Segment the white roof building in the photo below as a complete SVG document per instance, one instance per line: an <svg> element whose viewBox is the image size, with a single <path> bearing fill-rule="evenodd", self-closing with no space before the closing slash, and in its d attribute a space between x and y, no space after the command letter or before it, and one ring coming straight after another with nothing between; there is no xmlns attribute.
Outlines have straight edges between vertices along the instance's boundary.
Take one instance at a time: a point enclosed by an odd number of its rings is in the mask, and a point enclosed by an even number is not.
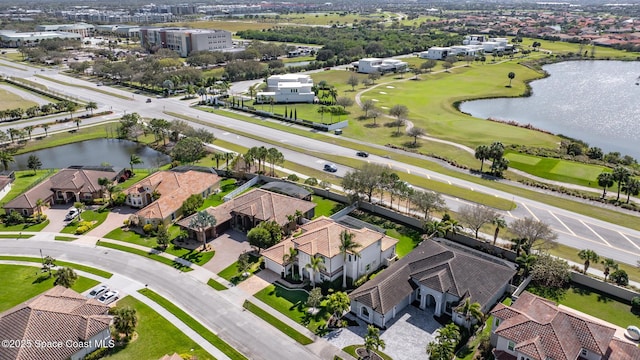
<svg viewBox="0 0 640 360"><path fill-rule="evenodd" d="M282 103L313 103L315 98L315 94L312 89L313 85L313 80L309 75L299 74L286 74L282 75L276 75L270 76L267 80L267 87L266 91L257 93L257 103L267 102Z"/></svg>
<svg viewBox="0 0 640 360"><path fill-rule="evenodd" d="M373 73L378 72L382 73L393 72L398 72L405 71L409 65L406 62L396 59L364 58L355 63L354 65L359 73Z"/></svg>

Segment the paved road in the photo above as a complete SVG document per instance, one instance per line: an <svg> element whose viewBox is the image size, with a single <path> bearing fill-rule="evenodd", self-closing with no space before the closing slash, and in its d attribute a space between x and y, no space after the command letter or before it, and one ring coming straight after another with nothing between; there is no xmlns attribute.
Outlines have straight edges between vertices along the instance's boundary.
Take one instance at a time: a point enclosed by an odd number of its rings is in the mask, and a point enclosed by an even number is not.
<svg viewBox="0 0 640 360"><path fill-rule="evenodd" d="M385 165L399 172L405 172L482 192L513 201L519 206L516 210L504 213L508 220L526 216L530 216L549 223L554 230L558 232L560 242L579 249L591 248L603 256L634 265L640 257L640 232L622 226L611 224L525 198L520 197L485 186L441 174L392 159L395 153L418 157L419 156L378 146L388 152L389 158L372 155L366 160ZM196 101L183 101L178 98L160 99L153 99L151 103L145 103L146 96L137 95L132 99L122 99L72 86L61 85L57 83L33 77L31 72L2 67L2 71L13 76L22 77L29 76L30 80L37 81L53 89L72 94L79 94L83 97L90 98L99 103L102 108L108 107L117 113L111 116L116 117L127 112L137 112L147 118L160 117L172 119L163 112L175 112L204 121L214 126L219 125L245 132L256 134L277 143L285 143L322 154L336 155L357 158L353 150L336 145L332 140L336 135L327 134L326 140L321 141L255 124L245 122L218 115L203 112L187 106ZM283 148L278 148L288 160L320 169L326 161L322 158L300 154ZM216 132L216 137L248 147L265 144L258 141L227 132ZM93 83L57 74L46 73L46 76L70 83L96 88ZM466 202L453 198L447 198L447 205L454 210ZM127 96L133 96L122 90L103 87L101 89ZM340 176L350 169L340 166L337 175ZM104 119L87 119L87 123L104 121Z"/></svg>
<svg viewBox="0 0 640 360"><path fill-rule="evenodd" d="M232 346L251 359L288 359L292 360L309 359L320 359L315 354L264 322L255 320L255 316L247 312L224 296L222 292L216 291L189 275L162 264L147 260L135 255L98 247L53 241L33 240L17 240L1 239L0 244L0 253L10 255L39 256L40 251L57 259L93 266L137 281L148 285L150 289L154 290L180 307L213 331Z"/></svg>

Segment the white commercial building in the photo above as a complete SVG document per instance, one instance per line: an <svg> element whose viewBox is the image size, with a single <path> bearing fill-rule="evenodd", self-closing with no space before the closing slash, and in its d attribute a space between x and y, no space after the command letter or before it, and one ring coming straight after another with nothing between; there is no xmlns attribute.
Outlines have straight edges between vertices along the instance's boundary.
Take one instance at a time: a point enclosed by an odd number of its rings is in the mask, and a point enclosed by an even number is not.
<svg viewBox="0 0 640 360"><path fill-rule="evenodd" d="M448 47L431 47L426 51L420 52L419 55L420 58L426 59L441 60L447 57L450 53L451 49Z"/></svg>
<svg viewBox="0 0 640 360"><path fill-rule="evenodd" d="M366 58L364 58L353 64L359 73L364 73L368 74L377 72L381 73L396 72L400 72L404 71L408 68L408 64L405 62L400 60L394 59Z"/></svg>
<svg viewBox="0 0 640 360"><path fill-rule="evenodd" d="M419 53L419 57L426 59L442 60L452 55L475 56L479 56L486 52L492 53L495 52L503 52L512 48L512 45L508 44L508 39L504 38L490 38L486 35L467 35L463 41L463 45L460 45L448 47L432 47L425 51Z"/></svg>
<svg viewBox="0 0 640 360"><path fill-rule="evenodd" d="M177 52L184 57L195 51L222 51L233 48L233 44L230 32L223 30L207 30L179 28L141 28L140 32L142 47L148 47L159 46L163 48L167 48Z"/></svg>
<svg viewBox="0 0 640 360"><path fill-rule="evenodd" d="M62 39L81 40L82 36L78 34L65 32L30 32L18 33L11 31L0 31L0 45L3 47L9 47L16 48L22 46L33 46L41 41L49 39Z"/></svg>
<svg viewBox="0 0 640 360"><path fill-rule="evenodd" d="M64 32L77 34L83 37L90 37L94 35L95 31L95 26L91 24L83 23L78 23L74 24L67 24L45 25L39 25L34 29L38 32Z"/></svg>
<svg viewBox="0 0 640 360"><path fill-rule="evenodd" d="M274 103L313 103L315 98L315 94L312 89L313 85L313 80L309 75L299 74L286 74L282 75L276 75L270 76L267 80L267 87L266 91L257 93L257 103L271 102L272 99Z"/></svg>

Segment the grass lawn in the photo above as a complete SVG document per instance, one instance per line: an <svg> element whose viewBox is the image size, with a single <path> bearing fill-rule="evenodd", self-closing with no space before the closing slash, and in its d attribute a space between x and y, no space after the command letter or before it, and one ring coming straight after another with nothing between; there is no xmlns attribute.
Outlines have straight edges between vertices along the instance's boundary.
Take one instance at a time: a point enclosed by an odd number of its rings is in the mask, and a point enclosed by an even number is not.
<svg viewBox="0 0 640 360"><path fill-rule="evenodd" d="M570 288L560 295L559 299L551 299L558 302L558 303L603 320L624 328L630 325L640 322L640 314L631 313L631 305L616 298L606 294L601 293L593 289L575 284L572 284ZM526 290L530 290L534 293L539 294L536 288L530 287Z"/></svg>
<svg viewBox="0 0 640 360"><path fill-rule="evenodd" d="M73 133L67 132L63 132L52 134L42 139L29 141L16 152L20 154L54 147L76 142L102 138L108 138L109 133L115 133L119 124L111 123L106 124L86 127L83 127ZM21 171L26 173L30 172L33 173L33 171Z"/></svg>
<svg viewBox="0 0 640 360"><path fill-rule="evenodd" d="M31 101L27 100L12 92L8 91L4 89L0 89L0 98L2 98L2 102L0 104L0 110L9 110L19 108L25 110L30 107L39 106L36 102Z"/></svg>
<svg viewBox="0 0 640 360"><path fill-rule="evenodd" d="M555 54L566 54L570 52L577 54L580 48L579 44L570 43L561 41L552 41L530 38L524 38L520 46L524 49L532 49L531 45L532 45L534 41L540 42L541 46L539 47L542 49L551 51ZM635 60L640 54L637 52L628 52L607 47L597 46L596 45L594 57L601 59L607 58L626 59L630 59ZM588 51L589 57L591 53L591 46L584 46L583 51Z"/></svg>
<svg viewBox="0 0 640 360"><path fill-rule="evenodd" d="M35 235L29 234L0 234L0 238L7 239L27 239L32 237Z"/></svg>
<svg viewBox="0 0 640 360"><path fill-rule="evenodd" d="M233 360L246 360L247 358L221 339L174 304L151 290L147 289L142 289L137 291L152 300L164 308L175 316L213 345Z"/></svg>
<svg viewBox="0 0 640 360"><path fill-rule="evenodd" d="M344 348L342 350L358 359L360 357L356 354L356 350L361 347L364 348L364 344L359 344L361 345L351 345ZM385 360L392 360L392 358L379 350L378 351L374 351L379 355Z"/></svg>
<svg viewBox="0 0 640 360"><path fill-rule="evenodd" d="M328 199L316 195L312 195L312 200L316 205L314 212L314 219L318 217L323 216L329 217L341 209L344 208L344 204Z"/></svg>
<svg viewBox="0 0 640 360"><path fill-rule="evenodd" d="M55 235L54 240L59 241L73 241L78 239L76 237L62 236L56 236Z"/></svg>
<svg viewBox="0 0 640 360"><path fill-rule="evenodd" d="M147 247L153 249L160 250L164 252L189 261L197 265L203 265L213 258L216 253L212 251L204 252L183 248L172 243L167 248L163 250L158 247L157 241L157 237L153 236L144 236L132 231L126 231L121 228L117 228L105 235L104 238L118 240ZM180 232L180 228L175 225L171 225L168 230L171 239L176 238Z"/></svg>
<svg viewBox="0 0 640 360"><path fill-rule="evenodd" d="M117 244L109 243L104 241L99 243L96 245L100 246L122 251L127 252L148 258L165 264L171 266L184 272L192 271L194 269L184 266L177 262L159 255L150 253L145 251Z"/></svg>
<svg viewBox="0 0 640 360"><path fill-rule="evenodd" d="M151 175L151 171L149 169L137 168L136 168L134 172L134 176L126 180L118 185L121 189L125 189L133 185L134 184L150 175Z"/></svg>
<svg viewBox="0 0 640 360"><path fill-rule="evenodd" d="M203 205L197 210L203 210L209 207L214 207L219 205L223 203L223 197L233 190L237 188L235 179L229 178L231 179L225 179L220 182L220 192L216 194L211 195L205 199Z"/></svg>
<svg viewBox="0 0 640 360"><path fill-rule="evenodd" d="M244 301L243 307L262 319L279 330L299 343L303 345L307 345L313 343L313 340L305 336L277 318L247 300Z"/></svg>
<svg viewBox="0 0 640 360"><path fill-rule="evenodd" d="M562 159L546 158L530 155L511 152L507 152L505 156L510 162L509 166L542 178L596 188L598 188L597 176L604 171L611 171L611 169L603 166L586 164Z"/></svg>
<svg viewBox="0 0 640 360"><path fill-rule="evenodd" d="M386 235L398 239L399 241L396 246L396 254L401 258L414 249L422 239L421 238L421 231L414 229L393 221L371 213L359 210L351 213L350 215L361 220L380 227L386 230Z"/></svg>
<svg viewBox="0 0 640 360"><path fill-rule="evenodd" d="M106 278L110 278L114 275L106 271L79 264L56 260L55 264L59 266L70 267L74 269L82 271ZM38 257L15 256L7 255L0 255L0 260L22 261L29 262L42 263L42 259Z"/></svg>
<svg viewBox="0 0 640 360"><path fill-rule="evenodd" d="M220 29L229 31L233 33L242 30L260 30L273 28L277 24L260 23L253 21L246 21L242 19L238 20L229 20L226 19L222 20L201 21L191 22L182 22L159 24L155 25L162 26L180 26L203 29Z"/></svg>
<svg viewBox="0 0 640 360"><path fill-rule="evenodd" d="M308 297L308 292L301 290L289 290L277 284L273 284L253 295L258 299L300 324L306 327L313 332L316 333L322 328L330 316L323 305L320 306L320 311L315 315L310 315L307 311L306 301Z"/></svg>
<svg viewBox="0 0 640 360"><path fill-rule="evenodd" d="M21 194L43 180L47 177L54 174L56 171L46 170L37 170L35 174L32 170L25 170L21 171L15 171L15 180L12 184L11 189L3 199L2 198L3 204L12 200L17 196ZM2 213L4 213L4 209L2 209Z"/></svg>
<svg viewBox="0 0 640 360"><path fill-rule="evenodd" d="M53 287L54 277L48 278L48 274L41 272L40 268L29 266L0 264L0 273L3 280L2 289L0 292L0 313L33 297ZM71 288L78 292L83 292L98 284L97 281L87 278L80 277Z"/></svg>
<svg viewBox="0 0 640 360"><path fill-rule="evenodd" d="M20 224L9 226L4 224L0 224L0 231L24 231L39 232L49 224L50 220L46 220L42 222L37 224ZM18 237L12 235L8 237Z"/></svg>
<svg viewBox="0 0 640 360"><path fill-rule="evenodd" d="M111 96L126 100L133 100L133 99L123 95L118 94L98 88L89 86L74 84L69 83L62 81L49 77L38 74L34 76L49 81L62 85L69 86L77 88L82 88L94 92L98 92L102 94Z"/></svg>
<svg viewBox="0 0 640 360"><path fill-rule="evenodd" d="M207 283L210 286L216 290L220 291L229 289L226 286L220 283L213 279L209 279Z"/></svg>
<svg viewBox="0 0 640 360"><path fill-rule="evenodd" d="M91 222L93 223L92 228L93 229L97 227L105 221L110 211L105 211L99 212L91 210L83 210L80 216L82 221ZM70 222L60 231L61 233L74 234L77 228L80 220L77 218Z"/></svg>
<svg viewBox="0 0 640 360"><path fill-rule="evenodd" d="M108 359L158 359L166 354L170 355L174 353L183 354L187 354L191 356L195 356L199 359L214 359L214 357L208 353L171 323L145 304L130 296L128 296L117 301L117 308L129 307L135 309L138 320L136 328L137 338L128 344L123 348L115 348L113 353L103 358Z"/></svg>
<svg viewBox="0 0 640 360"><path fill-rule="evenodd" d="M237 261L227 267L218 273L219 276L235 285L245 280L252 275L260 270L261 258L255 256L250 254L249 259L250 266L247 272L250 275L244 278L238 269Z"/></svg>

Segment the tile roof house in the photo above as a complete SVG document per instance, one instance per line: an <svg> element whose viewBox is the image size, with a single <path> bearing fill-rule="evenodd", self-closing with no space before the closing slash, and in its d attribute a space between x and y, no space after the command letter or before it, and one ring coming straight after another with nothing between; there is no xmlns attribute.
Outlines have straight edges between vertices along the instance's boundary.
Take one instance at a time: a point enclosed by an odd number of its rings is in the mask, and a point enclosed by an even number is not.
<svg viewBox="0 0 640 360"><path fill-rule="evenodd" d="M530 293L525 292L509 307L499 303L491 312L494 317L492 328L491 342L494 347L495 358L505 360L571 360L578 359L601 360L625 360L640 359L640 350L637 345L616 337L616 329L589 319L559 307L553 302Z"/></svg>
<svg viewBox="0 0 640 360"><path fill-rule="evenodd" d="M216 174L191 170L186 172L164 171L159 171L134 184L125 191L126 197L125 203L132 207L142 208L134 214L138 219L138 224L142 225L151 223L157 225L161 223L166 224L176 220L181 214L182 203L193 194L201 194L204 199L219 188L220 177Z"/></svg>
<svg viewBox="0 0 640 360"><path fill-rule="evenodd" d="M101 347L112 346L109 326L112 320L108 313L109 307L93 299L88 299L74 291L60 286L56 286L48 291L0 314L0 333L3 340L9 339L22 341L23 347L4 347L0 352L0 360L21 360L44 359L50 360L81 359L87 354Z"/></svg>
<svg viewBox="0 0 640 360"><path fill-rule="evenodd" d="M80 167L76 168L70 167L61 170L15 198L4 205L5 212L17 211L24 216L33 215L37 210L36 202L40 199L49 205L53 203L64 203L82 201L89 201L94 199L103 197L103 191L101 187L98 183L98 179L102 178L106 178L114 182L120 173L109 168L103 168L93 169Z"/></svg>
<svg viewBox="0 0 640 360"><path fill-rule="evenodd" d="M290 220L289 216L294 216L297 210L306 218L312 218L314 214L315 203L261 189L253 189L230 200L216 207L210 207L205 210L216 219L216 225L205 230L204 234L207 239L213 238L232 227L244 232L247 232L263 221L276 221L286 234L295 227L296 220ZM191 237L196 237L197 233L190 226L191 219L195 214L177 222L177 224L188 231Z"/></svg>
<svg viewBox="0 0 640 360"><path fill-rule="evenodd" d="M283 261L284 255L289 253L290 247L298 250L297 263L300 278L308 278L312 275L306 268L312 257L323 257L325 269L318 274L313 274L314 282L323 281L332 281L342 276L345 268L349 279L355 280L366 274L372 273L382 266L386 266L396 257L395 248L398 241L379 232L366 228L354 229L338 223L328 217L321 217L301 226L301 234L287 239L262 252L266 268L284 276L288 272L287 267L292 265ZM359 256L349 252L345 263L343 256L340 251L341 239L340 235L344 230L354 235L353 240L362 246L356 249Z"/></svg>
<svg viewBox="0 0 640 360"><path fill-rule="evenodd" d="M431 240L425 240L411 252L384 270L374 278L355 290L350 294L351 302L351 311L366 321L384 328L388 321L395 317L398 312L411 303L416 302L420 309L433 311L435 316L450 315L456 324L465 325L467 321L465 317L455 311L455 307L468 298L473 302L478 302L481 306L481 310L486 313L509 288L511 279L515 274L514 268L500 259L468 249L457 248Z"/></svg>

